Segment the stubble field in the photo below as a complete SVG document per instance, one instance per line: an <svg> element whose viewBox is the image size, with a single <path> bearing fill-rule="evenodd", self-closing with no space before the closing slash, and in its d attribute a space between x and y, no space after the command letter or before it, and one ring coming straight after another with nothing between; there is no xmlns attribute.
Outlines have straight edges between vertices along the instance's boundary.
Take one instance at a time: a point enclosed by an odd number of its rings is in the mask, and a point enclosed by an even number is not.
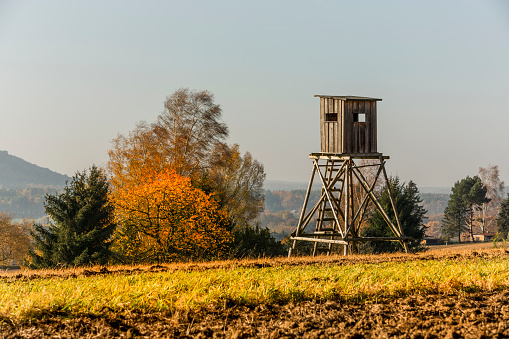
<svg viewBox="0 0 509 339"><path fill-rule="evenodd" d="M370 337L449 338L509 337L509 254L506 249L460 248L434 249L418 254L398 254L378 256L366 256L268 259L145 266L96 267L53 271L25 271L0 274L0 338L82 337L164 337L291 338Z"/></svg>

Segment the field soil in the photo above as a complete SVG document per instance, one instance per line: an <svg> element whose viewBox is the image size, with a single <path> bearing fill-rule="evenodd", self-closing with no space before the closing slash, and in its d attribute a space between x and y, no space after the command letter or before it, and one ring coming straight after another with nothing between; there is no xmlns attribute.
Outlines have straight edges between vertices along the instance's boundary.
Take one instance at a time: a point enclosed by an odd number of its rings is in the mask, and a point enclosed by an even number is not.
<svg viewBox="0 0 509 339"><path fill-rule="evenodd" d="M367 304L361 303L339 303L332 301L320 303L311 301L296 304L278 305L261 305L254 307L209 308L183 314L155 313L151 314L137 313L127 313L121 314L105 311L102 316L81 315L77 317L67 318L65 314L46 314L39 319L30 323L18 324L6 320L0 324L0 338L38 338L42 337L67 338L101 338L114 337L175 338L179 337L202 338L376 338L509 338L509 290L494 293L481 293L447 296L441 295L413 296Z"/></svg>
<svg viewBox="0 0 509 339"><path fill-rule="evenodd" d="M0 319L0 338L39 338L43 337L66 338L180 338L255 338L394 338L509 338L509 289L490 292L462 293L451 295L433 294L421 295L417 294L397 298L364 302L312 301L279 305L264 304L253 306L231 305L211 306L196 310L172 313L115 312L106 308L99 314L68 314L62 311L51 313L42 313L30 320L19 321L8 318ZM368 262L447 259L458 260L475 257L489 258L509 255L507 250L485 251L479 249L460 252L443 248L418 254L405 254L382 257L376 256L303 258L292 261L297 265L315 264L326 262L346 265L357 262ZM3 279L38 279L54 275L48 273L38 275L33 273L5 275ZM95 271L88 269L73 272L72 276L80 275L120 273L112 268L99 268ZM285 259L244 262L249 267L267 267ZM186 269L212 269L225 266L229 263L206 263L202 265L186 266ZM147 268L151 270L173 270L179 267L157 265Z"/></svg>

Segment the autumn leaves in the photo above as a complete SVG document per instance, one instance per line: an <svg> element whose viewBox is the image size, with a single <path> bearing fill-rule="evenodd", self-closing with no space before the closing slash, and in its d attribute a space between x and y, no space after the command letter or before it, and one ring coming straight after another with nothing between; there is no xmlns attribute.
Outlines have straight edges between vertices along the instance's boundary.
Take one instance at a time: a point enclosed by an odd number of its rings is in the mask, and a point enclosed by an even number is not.
<svg viewBox="0 0 509 339"><path fill-rule="evenodd" d="M230 146L224 142L229 133L226 124L220 122L222 108L214 102L212 94L206 91L200 92L180 89L166 99L164 111L153 124L141 123L126 136L120 135L113 142L113 146L109 153L108 171L111 185L110 199L115 208L115 219L118 225L113 247L116 252L122 254L129 262L157 262L186 259L220 258L227 254L232 244L234 229L249 227L249 222L254 219L263 208L263 194L262 185L265 178L263 166L248 153L242 156L237 145Z"/></svg>
<svg viewBox="0 0 509 339"><path fill-rule="evenodd" d="M176 174L174 170L168 169L162 171L151 180L137 184L128 184L112 193L112 198L116 211L115 218L120 227L117 233L115 245L117 251L124 254L129 261L156 262L163 262L186 259L199 259L215 257L221 257L227 254L232 237L228 215L210 195L192 186L190 178Z"/></svg>

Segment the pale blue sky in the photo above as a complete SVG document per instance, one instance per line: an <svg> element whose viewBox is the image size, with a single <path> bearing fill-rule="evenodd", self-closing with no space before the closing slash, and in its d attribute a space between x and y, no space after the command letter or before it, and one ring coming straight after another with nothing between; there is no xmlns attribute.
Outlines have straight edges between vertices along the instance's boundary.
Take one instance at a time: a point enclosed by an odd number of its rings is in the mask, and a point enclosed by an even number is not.
<svg viewBox="0 0 509 339"><path fill-rule="evenodd" d="M154 121L162 110L165 97L180 87L211 91L223 109L223 119L230 127L229 143L237 143L263 163L269 180L307 181L312 168L307 154L319 151L319 103L316 94L372 96L384 99L378 106L378 150L391 157L387 169L405 181L412 180L419 186L450 186L463 177L476 174L480 165L499 164L503 180L509 184L509 3L502 0L414 1L42 1L0 0L0 148L33 163L70 175L96 164L105 165L111 140L119 133L128 133L139 120Z"/></svg>

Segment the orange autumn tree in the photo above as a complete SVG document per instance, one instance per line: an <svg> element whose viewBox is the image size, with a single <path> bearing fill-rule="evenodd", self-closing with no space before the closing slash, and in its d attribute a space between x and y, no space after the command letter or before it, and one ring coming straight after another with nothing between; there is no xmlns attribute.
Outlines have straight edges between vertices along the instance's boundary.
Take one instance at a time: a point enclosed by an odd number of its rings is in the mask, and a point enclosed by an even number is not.
<svg viewBox="0 0 509 339"><path fill-rule="evenodd" d="M115 251L123 255L126 261L133 262L164 262L197 259L223 258L228 252L233 238L229 228L229 219L227 213L219 208L216 201L202 191L193 187L189 178L183 177L170 170L164 170L147 182L127 184L120 189L112 193L111 199L115 206L116 219L120 226L115 241Z"/></svg>

